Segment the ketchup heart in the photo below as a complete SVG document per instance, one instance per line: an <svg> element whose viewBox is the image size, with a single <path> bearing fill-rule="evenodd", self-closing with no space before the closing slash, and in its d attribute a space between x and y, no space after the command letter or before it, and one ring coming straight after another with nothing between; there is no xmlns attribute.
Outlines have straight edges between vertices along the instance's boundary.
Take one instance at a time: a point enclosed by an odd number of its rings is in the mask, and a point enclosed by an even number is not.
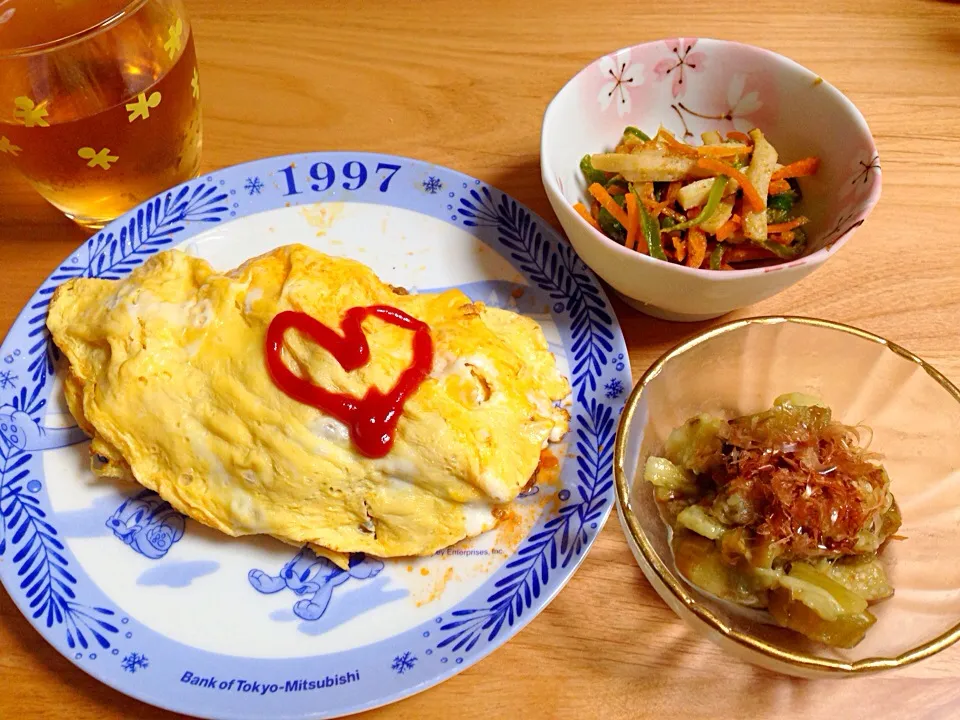
<svg viewBox="0 0 960 720"><path fill-rule="evenodd" d="M299 402L311 405L337 418L348 426L352 441L365 456L376 458L385 456L393 446L395 429L406 400L427 377L433 363L433 347L428 325L396 308L379 305L350 308L341 323L341 335L309 315L298 311L283 311L273 318L266 332L266 358L268 370L275 384L285 393ZM413 331L413 359L386 394L371 386L362 398L326 390L308 379L297 376L284 364L281 353L285 331L292 328L300 331L329 352L347 372L366 366L370 356L369 343L360 323L367 317L374 317L399 327Z"/></svg>

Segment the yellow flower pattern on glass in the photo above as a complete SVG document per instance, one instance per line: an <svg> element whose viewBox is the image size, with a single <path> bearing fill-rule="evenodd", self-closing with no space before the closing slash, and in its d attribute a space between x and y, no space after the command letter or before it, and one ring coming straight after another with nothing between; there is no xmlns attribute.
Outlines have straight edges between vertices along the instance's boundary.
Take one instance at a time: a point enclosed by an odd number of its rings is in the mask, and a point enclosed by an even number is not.
<svg viewBox="0 0 960 720"><path fill-rule="evenodd" d="M77 152L78 156L84 159L88 160L87 165L89 168L99 167L105 170L111 169L111 164L119 160L119 156L109 155L109 148L104 148L99 151L95 151L92 147L82 147Z"/></svg>
<svg viewBox="0 0 960 720"><path fill-rule="evenodd" d="M193 72L193 76L191 81L192 91L193 97L198 100L200 95L199 76L198 69L194 68Z"/></svg>
<svg viewBox="0 0 960 720"><path fill-rule="evenodd" d="M14 99L15 108L14 113L15 118L21 120L26 127L48 127L49 123L43 119L49 113L43 105L37 106L33 100L25 96L21 96Z"/></svg>
<svg viewBox="0 0 960 720"><path fill-rule="evenodd" d="M183 21L178 18L176 22L168 30L168 38L164 43L163 47L167 52L170 58L173 59L182 47Z"/></svg>
<svg viewBox="0 0 960 720"><path fill-rule="evenodd" d="M134 122L137 118L144 119L150 118L150 108L155 108L160 104L161 98L161 93L155 91L148 98L144 92L139 94L136 101L131 103L127 103L125 107L130 114L128 118L128 122Z"/></svg>
<svg viewBox="0 0 960 720"><path fill-rule="evenodd" d="M8 138L4 136L0 136L0 152L10 154L16 158L22 149L19 146L12 144Z"/></svg>

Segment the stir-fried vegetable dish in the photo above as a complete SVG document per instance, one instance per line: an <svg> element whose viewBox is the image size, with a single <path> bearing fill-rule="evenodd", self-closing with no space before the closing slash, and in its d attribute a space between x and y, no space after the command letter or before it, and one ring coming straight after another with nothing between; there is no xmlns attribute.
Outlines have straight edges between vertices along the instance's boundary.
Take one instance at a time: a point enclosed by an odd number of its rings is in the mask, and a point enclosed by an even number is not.
<svg viewBox="0 0 960 720"><path fill-rule="evenodd" d="M573 206L585 221L609 238L633 250L661 260L697 268L723 270L794 259L807 249L806 218L794 211L802 196L797 178L814 175L820 166L818 157L808 157L782 166L777 151L759 130L727 133L725 138L716 131L702 133L703 145L695 146L682 142L662 127L652 139L636 127L627 127L614 152L583 156L580 165L591 199L590 208L579 202Z"/></svg>
<svg viewBox="0 0 960 720"><path fill-rule="evenodd" d="M827 645L854 647L876 620L867 607L894 594L878 555L899 528L902 520L879 455L860 447L860 430L832 419L830 410L809 396L790 394L777 398L770 410L726 421L710 415L695 416L669 434L662 457L649 457L644 468L644 479L653 484L661 514L672 529L671 544L678 571L695 585L712 595L751 608L766 609L777 623Z"/></svg>

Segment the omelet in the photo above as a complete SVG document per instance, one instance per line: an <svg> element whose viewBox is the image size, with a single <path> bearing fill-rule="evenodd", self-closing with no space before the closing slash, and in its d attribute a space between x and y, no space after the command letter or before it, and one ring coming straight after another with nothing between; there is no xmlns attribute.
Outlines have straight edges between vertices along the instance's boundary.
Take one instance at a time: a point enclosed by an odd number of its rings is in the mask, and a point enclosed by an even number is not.
<svg viewBox="0 0 960 720"><path fill-rule="evenodd" d="M61 284L52 298L47 325L63 356L65 397L79 425L91 436L91 467L100 476L129 478L156 492L181 513L229 535L267 534L294 545L307 544L342 562L345 553L361 552L382 557L426 555L494 527L503 506L513 500L535 475L542 451L567 432L569 387L535 320L471 300L457 289L433 294L411 294L380 281L371 269L356 261L328 256L304 246L290 245L253 259L231 272L218 273L205 261L176 250L159 253L120 281L79 278ZM312 405L299 402L279 388L266 368L265 337L269 324L282 310L302 311L336 331L349 308L389 305L427 324L433 348L432 367L402 407L391 449L381 458L359 453L346 424ZM366 364L349 372L325 349L295 329L285 332L281 356L290 371L326 390L361 398L371 387L387 393L413 358L412 332L369 316L361 326L371 348Z"/></svg>

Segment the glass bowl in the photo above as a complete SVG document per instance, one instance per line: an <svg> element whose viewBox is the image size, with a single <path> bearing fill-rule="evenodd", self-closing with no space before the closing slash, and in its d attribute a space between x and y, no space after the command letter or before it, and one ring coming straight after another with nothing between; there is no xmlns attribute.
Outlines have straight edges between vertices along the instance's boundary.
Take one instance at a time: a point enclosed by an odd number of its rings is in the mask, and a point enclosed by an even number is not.
<svg viewBox="0 0 960 720"><path fill-rule="evenodd" d="M666 353L639 379L623 410L615 450L615 482L619 518L636 561L659 595L682 619L743 660L777 671L803 677L852 676L897 668L930 656L960 640L960 563L955 555L960 547L960 390L930 365L897 345L865 331L833 322L793 317L762 317L737 321L703 332ZM878 619L861 643L849 650L819 645L701 593L678 574L668 543L667 528L659 514L651 487L637 471L649 455L659 453L670 431L698 412L710 412L732 416L769 409L775 397L788 391L819 395L838 420L853 425L864 423L874 431L871 449L882 453L902 515L904 541L889 543L881 554L896 594L870 608Z"/></svg>

